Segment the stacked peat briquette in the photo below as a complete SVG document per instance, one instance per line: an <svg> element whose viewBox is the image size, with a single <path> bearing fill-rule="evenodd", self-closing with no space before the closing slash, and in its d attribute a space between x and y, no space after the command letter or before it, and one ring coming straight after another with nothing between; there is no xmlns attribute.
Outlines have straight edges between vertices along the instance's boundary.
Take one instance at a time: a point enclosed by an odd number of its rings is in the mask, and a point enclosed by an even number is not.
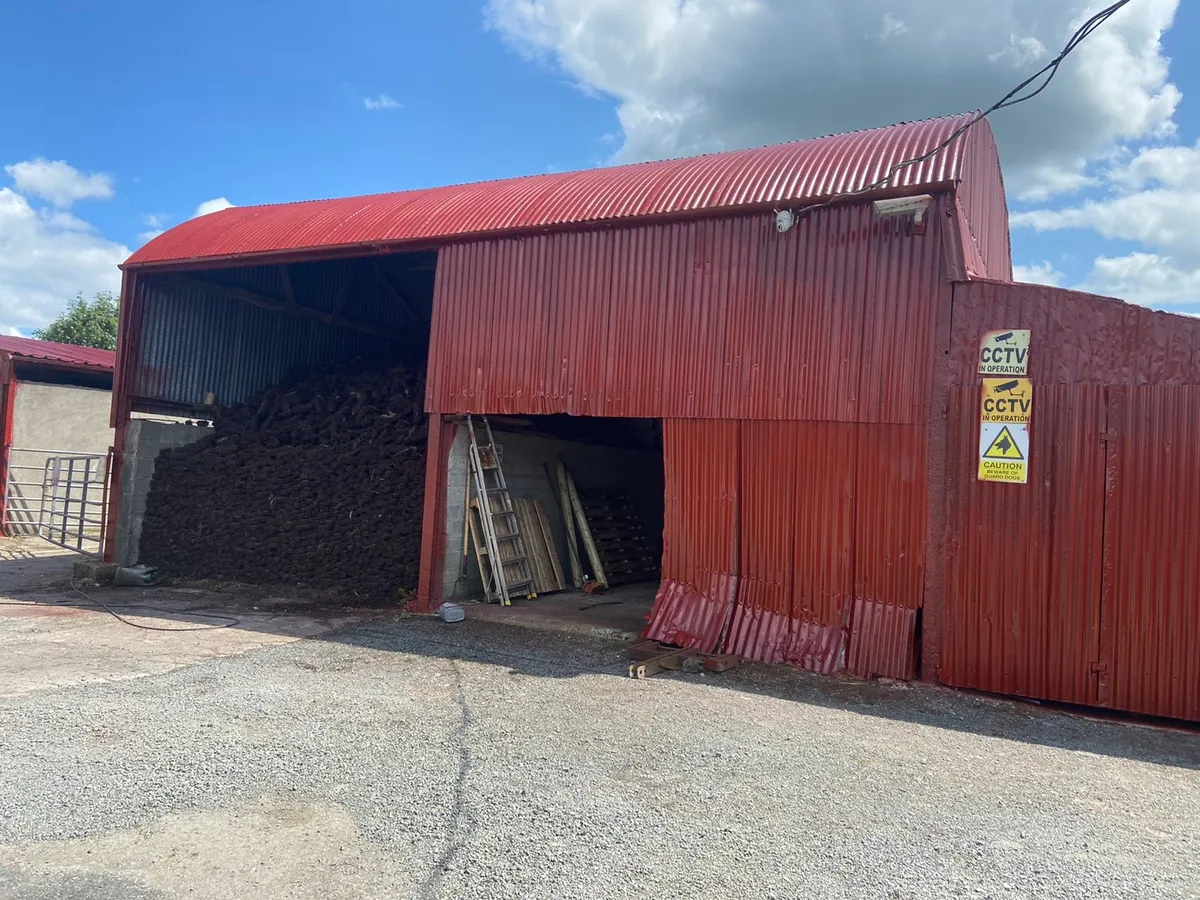
<svg viewBox="0 0 1200 900"><path fill-rule="evenodd" d="M426 435L423 378L399 366L380 373L351 363L270 389L217 415L212 433L199 442L159 454L148 498L140 545L141 561L155 565L168 577L329 588L368 600L395 599L415 591L418 580L425 469Z"/></svg>

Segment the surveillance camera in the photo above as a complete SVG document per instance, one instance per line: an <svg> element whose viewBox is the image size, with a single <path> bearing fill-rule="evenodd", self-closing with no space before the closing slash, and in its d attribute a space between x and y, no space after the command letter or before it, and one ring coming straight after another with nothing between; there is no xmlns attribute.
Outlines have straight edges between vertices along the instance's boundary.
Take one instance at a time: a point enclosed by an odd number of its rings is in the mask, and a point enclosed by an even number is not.
<svg viewBox="0 0 1200 900"><path fill-rule="evenodd" d="M796 223L796 215L789 210L782 210L776 213L776 229L781 234L785 233L792 229Z"/></svg>
<svg viewBox="0 0 1200 900"><path fill-rule="evenodd" d="M880 216L897 216L911 214L922 214L928 209L932 202L933 196L926 194L914 196L875 201L873 204L876 214Z"/></svg>

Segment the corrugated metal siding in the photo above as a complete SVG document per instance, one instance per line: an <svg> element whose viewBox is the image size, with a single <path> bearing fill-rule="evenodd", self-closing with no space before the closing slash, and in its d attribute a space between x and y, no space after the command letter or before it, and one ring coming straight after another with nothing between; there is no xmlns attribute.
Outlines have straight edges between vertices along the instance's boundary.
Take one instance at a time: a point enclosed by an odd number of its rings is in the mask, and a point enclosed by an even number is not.
<svg viewBox="0 0 1200 900"><path fill-rule="evenodd" d="M957 195L960 211L959 224L961 229L969 277L1011 281L1013 276L1008 209L1002 171L995 163L997 150L992 130L975 126L964 137L963 157L964 177Z"/></svg>
<svg viewBox="0 0 1200 900"><path fill-rule="evenodd" d="M720 649L754 660L787 663L826 673L844 669L848 639L856 649L860 673L908 677L913 667L916 613L921 603L926 530L923 431L917 427L826 422L694 420L666 420L664 456L668 482L665 577L646 634L656 639L713 650L728 616L728 632ZM869 602L861 619L851 619L851 607L857 599Z"/></svg>
<svg viewBox="0 0 1200 900"><path fill-rule="evenodd" d="M844 641L823 629L841 632L847 604L853 593L854 573L855 487L858 426L831 422L743 422L742 429L740 581L737 604L733 612L725 649L748 658L769 662L789 662L823 672L839 668Z"/></svg>
<svg viewBox="0 0 1200 900"><path fill-rule="evenodd" d="M859 597L854 602L851 617L852 625L846 664L848 673L862 678L885 677L904 680L912 679L916 672L916 650L915 645L917 610L875 602Z"/></svg>
<svg viewBox="0 0 1200 900"><path fill-rule="evenodd" d="M666 420L663 428L666 492L662 583L644 637L711 652L718 647L738 585L739 424L731 421Z"/></svg>
<svg viewBox="0 0 1200 900"><path fill-rule="evenodd" d="M1083 704L1096 702L1096 678L1090 669L1098 650L1102 532L1104 505L1104 397L1100 386L1036 385L1028 485L982 483L977 480L980 388L973 386L952 389L949 436L948 578L941 680L950 685ZM1035 348L1047 351L1035 332Z"/></svg>
<svg viewBox="0 0 1200 900"><path fill-rule="evenodd" d="M683 418L728 418L919 423L927 417L934 310L948 287L941 280L941 215L934 215L927 235L913 235L910 220L876 218L869 204L822 210L782 237L768 214L615 230L493 240L451 247L441 252L436 283L427 406L445 413L570 414Z"/></svg>
<svg viewBox="0 0 1200 900"><path fill-rule="evenodd" d="M338 248L391 246L411 242L443 242L451 238L647 217L695 214L699 212L812 201L862 189L884 177L892 166L930 151L968 118L958 116L780 145L692 158L361 197L230 209L187 221L149 242L128 259L126 266L186 262L254 254L307 253ZM961 139L922 163L901 169L893 178L892 191L909 192L957 183L969 143ZM986 120L971 130L991 135ZM990 165L1000 170L994 147Z"/></svg>
<svg viewBox="0 0 1200 900"><path fill-rule="evenodd" d="M1032 329L1034 344L1031 356L1032 375L1040 383L1083 384L1200 384L1200 319L1155 311L1118 300L1038 285L1010 285L985 280L955 286L951 362L955 385L978 384L975 374L979 341L983 332L994 327Z"/></svg>
<svg viewBox="0 0 1200 900"><path fill-rule="evenodd" d="M394 343L348 329L332 327L188 288L175 287L168 293L143 283L138 306L141 338L132 370L131 397L190 405L202 404L205 392L213 392L222 406L232 404L277 381L294 366L307 366L359 356L394 358L397 353Z"/></svg>
<svg viewBox="0 0 1200 900"><path fill-rule="evenodd" d="M1086 295L1037 286L976 283L956 286L951 354L953 364L947 461L946 614L941 680L948 684L1076 703L1105 705L1148 714L1200 718L1200 674L1195 649L1200 638L1200 566L1194 558L1200 527L1200 322ZM1030 373L1035 389L1029 485L982 484L976 480L979 389L974 369L979 338L989 329L1032 328Z"/></svg>
<svg viewBox="0 0 1200 900"><path fill-rule="evenodd" d="M1108 706L1163 716L1200 720L1200 386L1110 388L1108 431L1108 503L1105 515L1105 580L1100 658L1104 665L1099 677L1100 702Z"/></svg>

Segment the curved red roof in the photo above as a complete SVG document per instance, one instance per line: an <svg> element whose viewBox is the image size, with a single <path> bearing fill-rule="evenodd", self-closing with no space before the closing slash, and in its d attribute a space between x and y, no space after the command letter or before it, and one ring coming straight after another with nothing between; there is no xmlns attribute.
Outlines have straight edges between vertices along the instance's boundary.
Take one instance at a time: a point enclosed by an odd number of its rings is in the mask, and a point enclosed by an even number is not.
<svg viewBox="0 0 1200 900"><path fill-rule="evenodd" d="M373 248L491 233L511 232L642 217L674 215L769 204L812 202L863 189L884 177L895 164L928 153L971 117L963 115L747 150L598 169L358 197L227 209L184 222L146 244L125 262L126 268L270 254L306 254L368 245ZM895 174L891 190L929 188L961 181L967 144L984 132L991 143L990 127L984 119L969 134L922 163L907 167Z"/></svg>
<svg viewBox="0 0 1200 900"><path fill-rule="evenodd" d="M59 365L97 368L112 371L115 365L115 353L110 351L16 336L0 336L0 352L19 358L41 360Z"/></svg>

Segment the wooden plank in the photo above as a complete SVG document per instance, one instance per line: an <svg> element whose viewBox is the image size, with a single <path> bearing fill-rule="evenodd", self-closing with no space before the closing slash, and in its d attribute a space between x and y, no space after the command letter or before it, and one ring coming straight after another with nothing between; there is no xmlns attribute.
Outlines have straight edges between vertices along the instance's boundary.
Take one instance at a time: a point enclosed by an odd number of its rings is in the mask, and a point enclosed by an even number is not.
<svg viewBox="0 0 1200 900"><path fill-rule="evenodd" d="M567 533L567 541L572 574L572 583L577 589L583 587L583 572L577 549L577 535L575 525L574 508L570 498L570 493L567 473L564 465L560 460L557 465L557 477L562 511Z"/></svg>
<svg viewBox="0 0 1200 900"><path fill-rule="evenodd" d="M542 530L538 510L541 502L530 499L514 498L513 502L517 521L517 529L523 539L527 555L532 568L535 586L538 593L548 593L562 590L561 568L557 563L557 557L552 546L547 545L547 534Z"/></svg>
<svg viewBox="0 0 1200 900"><path fill-rule="evenodd" d="M685 660L697 656L697 651L693 649L675 649L664 653L660 655L631 664L629 670L630 677L641 680L651 675L664 671L673 671L681 669Z"/></svg>
<svg viewBox="0 0 1200 900"><path fill-rule="evenodd" d="M578 494L574 480L570 473L566 471L566 479L572 507L576 517L576 524L583 542L592 567L594 579L604 584L608 583L596 544L592 538L589 524Z"/></svg>
<svg viewBox="0 0 1200 900"><path fill-rule="evenodd" d="M565 579L561 561L557 552L557 545L549 525L544 502L536 501L535 508L538 529L547 548L548 555L559 591L565 588L567 583Z"/></svg>

